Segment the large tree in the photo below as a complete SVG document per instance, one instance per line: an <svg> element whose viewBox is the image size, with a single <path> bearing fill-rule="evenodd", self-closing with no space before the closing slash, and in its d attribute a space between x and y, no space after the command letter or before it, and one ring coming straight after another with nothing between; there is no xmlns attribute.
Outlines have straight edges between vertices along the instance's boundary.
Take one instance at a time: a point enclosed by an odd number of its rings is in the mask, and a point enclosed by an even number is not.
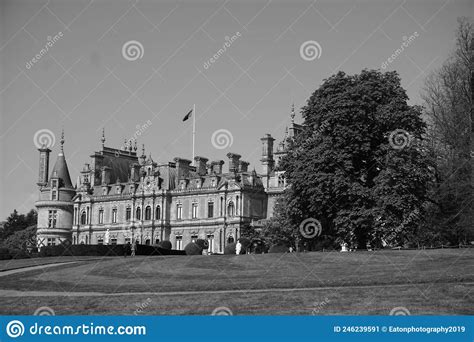
<svg viewBox="0 0 474 342"><path fill-rule="evenodd" d="M18 231L23 230L30 226L37 224L37 212L32 209L26 214L19 214L16 209L9 215L6 221L2 230L0 230L0 243L11 235Z"/></svg>
<svg viewBox="0 0 474 342"><path fill-rule="evenodd" d="M427 157L420 145L426 126L421 118L421 107L407 105L408 98L396 72L381 72L364 70L360 74L351 76L341 72L329 78L312 94L302 112L305 129L295 140L287 156L282 160L281 168L285 170L290 187L285 194L288 203L284 214L292 223L292 228L298 230L305 219L311 218L321 221L323 235L332 234L340 241L364 248L368 242L379 246L384 241L391 244L404 244L415 234L426 200L428 183L432 177Z"/></svg>
<svg viewBox="0 0 474 342"><path fill-rule="evenodd" d="M474 181L471 151L474 151L474 113L473 108L474 76L474 26L471 19L459 18L455 48L451 55L440 68L434 71L426 80L422 95L425 102L428 131L429 146L436 157L437 172L436 185L432 191L432 196L436 204L430 208L429 222L435 233L439 242L459 243L473 237L473 181Z"/></svg>

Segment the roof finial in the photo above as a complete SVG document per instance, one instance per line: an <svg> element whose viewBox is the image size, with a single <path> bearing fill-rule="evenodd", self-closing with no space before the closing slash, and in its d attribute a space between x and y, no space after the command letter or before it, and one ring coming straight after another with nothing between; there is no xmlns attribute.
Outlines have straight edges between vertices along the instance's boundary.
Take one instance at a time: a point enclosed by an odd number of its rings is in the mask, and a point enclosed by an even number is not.
<svg viewBox="0 0 474 342"><path fill-rule="evenodd" d="M62 154L64 153L63 146L65 141L64 136L64 129L62 129L60 144L61 145L60 148L60 153Z"/></svg>
<svg viewBox="0 0 474 342"><path fill-rule="evenodd" d="M106 140L105 137L105 128L103 128L102 131L102 136L101 138L102 146L103 148Z"/></svg>
<svg viewBox="0 0 474 342"><path fill-rule="evenodd" d="M291 113L291 120L293 124L294 122L295 112L294 107L294 103L292 104Z"/></svg>
<svg viewBox="0 0 474 342"><path fill-rule="evenodd" d="M135 138L134 143L134 151L136 152L138 148L137 147L137 141Z"/></svg>
<svg viewBox="0 0 474 342"><path fill-rule="evenodd" d="M145 154L145 146L146 145L142 144L142 156L146 155Z"/></svg>

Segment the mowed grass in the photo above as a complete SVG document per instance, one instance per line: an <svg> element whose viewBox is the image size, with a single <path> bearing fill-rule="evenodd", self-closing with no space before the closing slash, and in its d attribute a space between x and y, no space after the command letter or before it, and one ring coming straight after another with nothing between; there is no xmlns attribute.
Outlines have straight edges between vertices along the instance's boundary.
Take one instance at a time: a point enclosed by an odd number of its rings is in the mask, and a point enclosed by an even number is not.
<svg viewBox="0 0 474 342"><path fill-rule="evenodd" d="M474 256L473 249L392 251L345 253L332 252L226 256L114 257L84 260L78 259L76 263L0 277L0 290L31 291L27 293L11 294L0 297L0 314L32 314L39 306L50 306L58 314L142 314L146 315L165 314L209 314L217 307L227 307L235 314L279 314L316 315L337 314L387 314L395 307L405 307L413 314L474 314L472 297ZM82 292L90 292L90 297Z"/></svg>

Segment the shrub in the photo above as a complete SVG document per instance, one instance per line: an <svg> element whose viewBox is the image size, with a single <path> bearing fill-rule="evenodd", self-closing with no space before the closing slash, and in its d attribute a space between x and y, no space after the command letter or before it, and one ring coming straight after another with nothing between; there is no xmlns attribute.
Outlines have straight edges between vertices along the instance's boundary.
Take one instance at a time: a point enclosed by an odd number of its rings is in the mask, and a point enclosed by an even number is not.
<svg viewBox="0 0 474 342"><path fill-rule="evenodd" d="M209 244L207 240L199 239L198 238L195 242L200 248L204 250L204 249L208 249L209 248Z"/></svg>
<svg viewBox="0 0 474 342"><path fill-rule="evenodd" d="M202 253L203 249L197 244L193 242L191 242L185 246L184 250L186 253L186 255L202 255Z"/></svg>
<svg viewBox="0 0 474 342"><path fill-rule="evenodd" d="M236 253L236 244L235 242L226 245L224 250L224 254L227 255L233 254L234 256Z"/></svg>
<svg viewBox="0 0 474 342"><path fill-rule="evenodd" d="M269 248L269 253L285 253L289 251L288 246L284 244L280 243L272 245L270 249Z"/></svg>
<svg viewBox="0 0 474 342"><path fill-rule="evenodd" d="M4 260L11 259L12 257L10 253L8 248L0 248L0 260Z"/></svg>
<svg viewBox="0 0 474 342"><path fill-rule="evenodd" d="M243 237L242 237L238 239L242 246L242 250L246 252L249 247L251 246L251 242L250 239ZM245 253L240 253L243 254Z"/></svg>
<svg viewBox="0 0 474 342"><path fill-rule="evenodd" d="M158 247L169 250L173 249L172 248L172 243L169 241L165 240L163 241L162 241L158 243Z"/></svg>

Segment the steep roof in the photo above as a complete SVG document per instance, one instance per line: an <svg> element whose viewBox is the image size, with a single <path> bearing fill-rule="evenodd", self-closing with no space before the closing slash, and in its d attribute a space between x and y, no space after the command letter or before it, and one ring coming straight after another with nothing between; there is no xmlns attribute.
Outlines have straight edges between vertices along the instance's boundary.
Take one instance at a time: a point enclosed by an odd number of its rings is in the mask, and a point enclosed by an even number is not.
<svg viewBox="0 0 474 342"><path fill-rule="evenodd" d="M54 166L51 173L51 177L49 178L59 178L61 181L61 186L64 187L73 188L71 180L66 161L65 157L63 153L59 153Z"/></svg>

